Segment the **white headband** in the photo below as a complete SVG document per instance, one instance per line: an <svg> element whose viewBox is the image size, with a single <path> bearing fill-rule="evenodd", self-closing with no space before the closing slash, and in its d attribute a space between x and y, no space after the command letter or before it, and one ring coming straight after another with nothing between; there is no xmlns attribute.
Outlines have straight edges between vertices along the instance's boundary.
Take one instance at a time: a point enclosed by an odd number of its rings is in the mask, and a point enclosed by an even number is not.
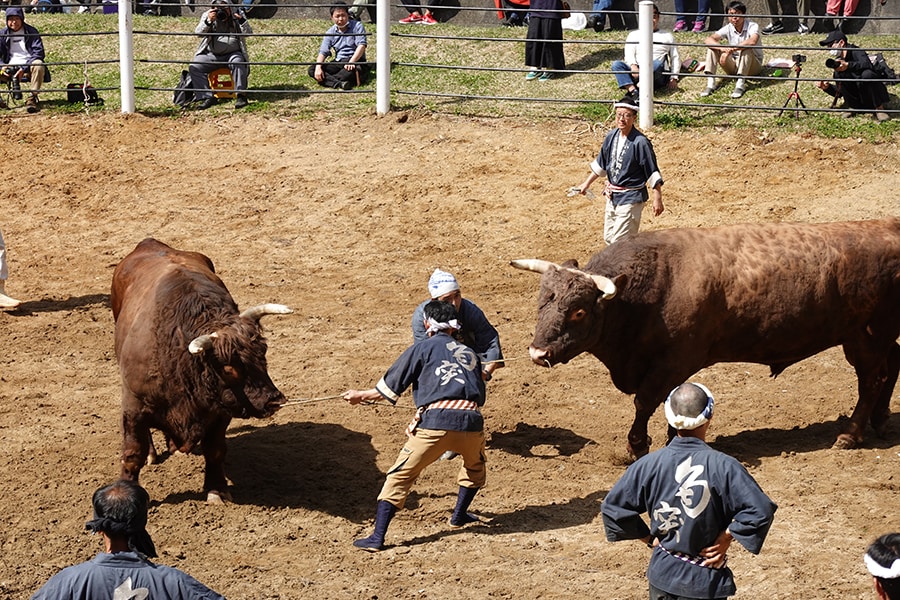
<svg viewBox="0 0 900 600"><path fill-rule="evenodd" d="M615 102L613 105L614 110L618 108L625 108L631 110L637 114L638 110L636 106L632 104L624 102Z"/></svg>
<svg viewBox="0 0 900 600"><path fill-rule="evenodd" d="M439 322L430 317L426 317L426 333L437 333L437 332L451 329L456 330L460 330L460 326L457 319L452 319L447 322Z"/></svg>
<svg viewBox="0 0 900 600"><path fill-rule="evenodd" d="M695 383L690 383L703 391L707 398L707 405L700 415L693 417L688 417L675 414L671 407L671 402L672 396L678 387L672 390L666 399L664 407L667 421L675 430L692 430L697 428L708 422L713 415L714 405L714 399L710 391L703 384Z"/></svg>
<svg viewBox="0 0 900 600"><path fill-rule="evenodd" d="M877 563L868 553L864 555L864 561L869 572L874 576L883 579L895 579L900 578L900 558L895 560L890 568L885 567Z"/></svg>
<svg viewBox="0 0 900 600"><path fill-rule="evenodd" d="M428 284L428 290L433 300L434 299L460 289L457 281L452 274L439 269L435 269L430 278Z"/></svg>

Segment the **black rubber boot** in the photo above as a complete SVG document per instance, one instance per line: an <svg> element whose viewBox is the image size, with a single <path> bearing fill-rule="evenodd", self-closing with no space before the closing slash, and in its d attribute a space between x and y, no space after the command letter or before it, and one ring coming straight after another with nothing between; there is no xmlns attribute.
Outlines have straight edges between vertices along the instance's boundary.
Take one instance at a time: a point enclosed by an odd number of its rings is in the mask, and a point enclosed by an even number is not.
<svg viewBox="0 0 900 600"><path fill-rule="evenodd" d="M380 500L377 504L375 527L374 532L368 537L355 540L353 544L355 547L372 552L376 552L384 549L384 541L386 532L390 522L396 513L397 508L389 502Z"/></svg>
<svg viewBox="0 0 900 600"><path fill-rule="evenodd" d="M449 522L450 526L455 528L462 527L470 523L480 521L478 517L467 512L472 501L478 492L479 488L469 488L460 486L458 494L457 503Z"/></svg>

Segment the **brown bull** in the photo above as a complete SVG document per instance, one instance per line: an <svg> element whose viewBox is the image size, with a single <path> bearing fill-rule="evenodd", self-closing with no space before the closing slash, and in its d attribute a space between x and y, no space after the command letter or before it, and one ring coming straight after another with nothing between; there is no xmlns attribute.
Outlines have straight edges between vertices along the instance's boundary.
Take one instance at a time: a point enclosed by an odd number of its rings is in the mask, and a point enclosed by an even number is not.
<svg viewBox="0 0 900 600"><path fill-rule="evenodd" d="M858 402L847 427L838 437L834 447L851 448L861 443L867 421L881 435L888 422L890 401L900 368L900 218L877 221L818 224L749 224L706 229L678 229L648 232L613 244L593 256L582 271L573 260L561 266L541 260L512 261L513 266L542 273L535 336L529 350L534 363L545 366L563 363L586 351L605 363L614 385L625 394L635 394L635 418L628 436L628 450L637 457L649 452L648 420L667 393L699 370L719 362L748 362L769 365L773 378L790 365L839 344L858 377Z"/></svg>
<svg viewBox="0 0 900 600"><path fill-rule="evenodd" d="M122 380L122 477L136 481L152 447L150 428L163 430L171 449L186 452L202 450L206 464L204 488L211 503L229 497L224 467L226 430L232 417L269 417L285 400L269 377L266 364L266 344L258 321L265 314L286 314L292 311L283 305L267 304L240 312L222 281L216 275L211 260L200 253L180 251L150 238L144 240L115 268L110 299L115 320L115 350Z"/></svg>

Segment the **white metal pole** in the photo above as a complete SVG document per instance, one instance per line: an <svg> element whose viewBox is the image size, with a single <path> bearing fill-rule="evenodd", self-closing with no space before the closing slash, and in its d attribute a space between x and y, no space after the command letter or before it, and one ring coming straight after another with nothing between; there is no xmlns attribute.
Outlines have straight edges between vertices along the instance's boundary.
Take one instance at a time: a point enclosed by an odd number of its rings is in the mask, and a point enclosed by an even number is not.
<svg viewBox="0 0 900 600"><path fill-rule="evenodd" d="M390 110L390 47L389 43L390 27L390 0L376 0L376 54L376 110L379 115L387 114Z"/></svg>
<svg viewBox="0 0 900 600"><path fill-rule="evenodd" d="M639 4L639 32L638 63L640 76L639 81L639 124L641 129L651 128L653 124L653 98L654 92L653 85L654 81L652 48L653 40L653 2L649 0L642 0Z"/></svg>
<svg viewBox="0 0 900 600"><path fill-rule="evenodd" d="M121 113L131 113L135 112L133 52L132 0L118 0L119 51L120 57L120 85Z"/></svg>

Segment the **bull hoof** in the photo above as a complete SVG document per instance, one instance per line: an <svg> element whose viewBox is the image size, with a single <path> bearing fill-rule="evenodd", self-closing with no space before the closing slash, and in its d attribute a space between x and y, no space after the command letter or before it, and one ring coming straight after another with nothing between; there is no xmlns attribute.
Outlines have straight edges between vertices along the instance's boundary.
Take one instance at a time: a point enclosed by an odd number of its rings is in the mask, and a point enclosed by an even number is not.
<svg viewBox="0 0 900 600"><path fill-rule="evenodd" d="M652 441L651 437L648 436L643 442L637 442L633 443L629 440L627 443L627 451L630 457L635 460L648 454Z"/></svg>
<svg viewBox="0 0 900 600"><path fill-rule="evenodd" d="M207 495L207 503L213 505L221 505L232 501L232 497L230 493L226 492L220 492L216 490L210 490Z"/></svg>
<svg viewBox="0 0 900 600"><path fill-rule="evenodd" d="M848 434L840 434L837 439L832 448L844 450L856 448L861 442L861 440L857 440L852 436Z"/></svg>

